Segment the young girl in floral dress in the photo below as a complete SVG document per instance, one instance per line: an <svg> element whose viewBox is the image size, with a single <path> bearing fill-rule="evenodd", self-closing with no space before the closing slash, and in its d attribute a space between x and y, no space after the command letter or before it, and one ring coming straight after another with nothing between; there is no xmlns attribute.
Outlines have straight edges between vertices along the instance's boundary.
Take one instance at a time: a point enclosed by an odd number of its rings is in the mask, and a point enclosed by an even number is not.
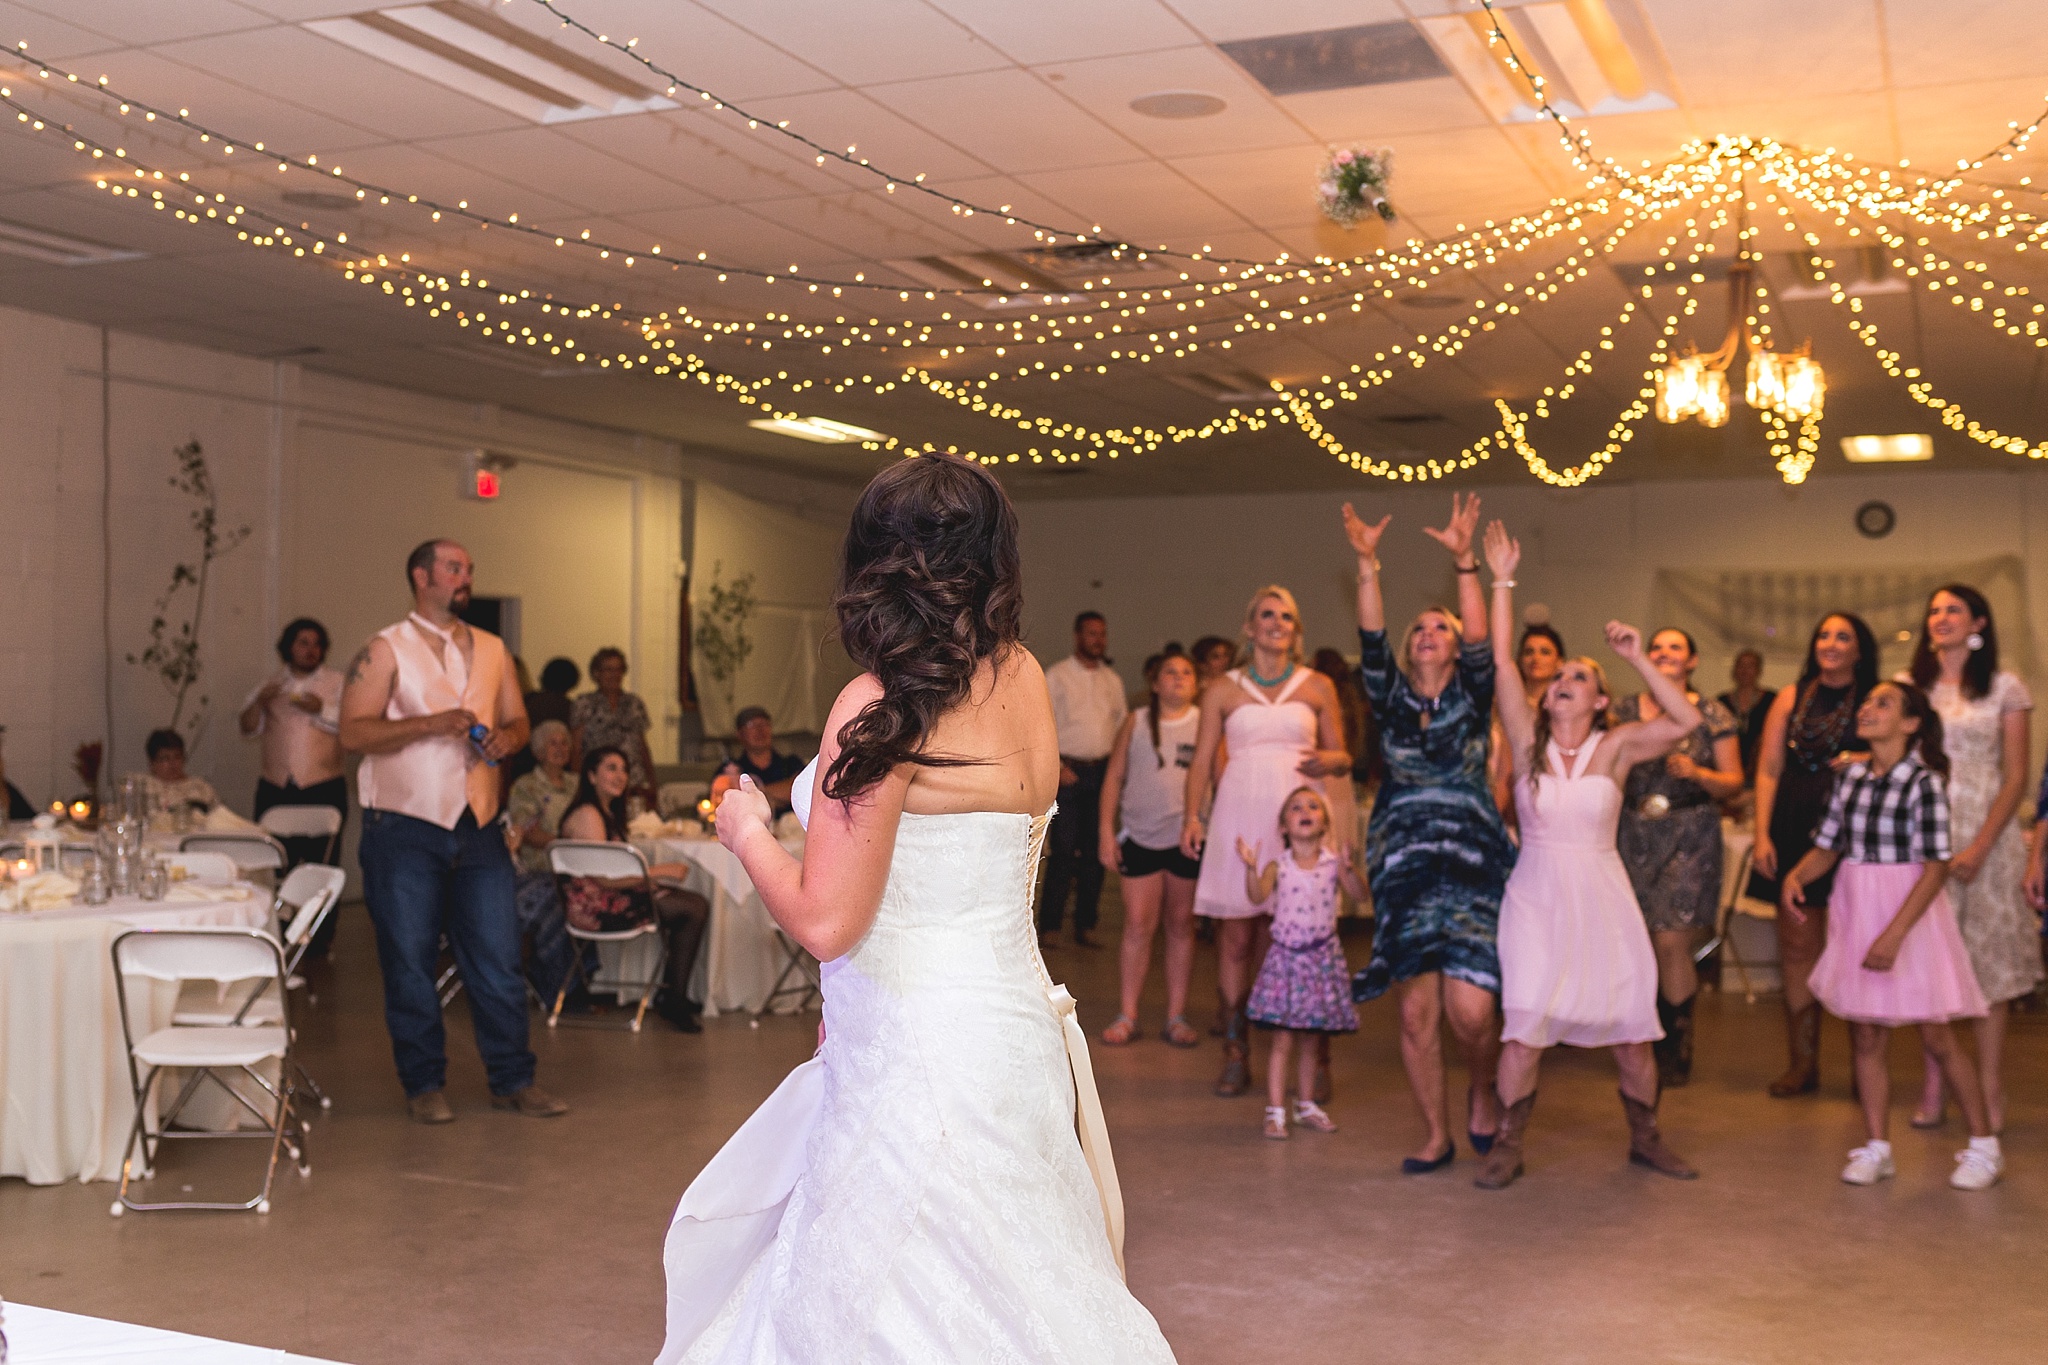
<svg viewBox="0 0 2048 1365"><path fill-rule="evenodd" d="M1247 1015L1252 1023L1275 1030L1268 1069L1268 1101L1264 1121L1265 1137L1285 1140L1289 1135L1286 1098L1290 1061L1297 1063L1295 1123L1332 1133L1337 1126L1314 1100L1318 1036L1358 1030L1356 1010L1350 999L1349 971L1337 933L1339 883L1356 898L1365 895L1363 883L1352 864L1348 845L1335 853L1326 845L1331 825L1329 807L1317 788L1302 785L1283 804L1279 821L1283 857L1260 866L1261 844L1238 839L1236 849L1245 866L1246 896L1255 906L1272 906L1271 945L1247 1001Z"/></svg>

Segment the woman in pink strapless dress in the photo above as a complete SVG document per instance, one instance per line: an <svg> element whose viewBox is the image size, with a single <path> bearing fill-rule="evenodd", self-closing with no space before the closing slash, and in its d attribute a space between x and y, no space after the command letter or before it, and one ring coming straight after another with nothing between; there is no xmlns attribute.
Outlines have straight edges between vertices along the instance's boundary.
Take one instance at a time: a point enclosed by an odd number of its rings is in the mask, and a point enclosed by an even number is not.
<svg viewBox="0 0 2048 1365"><path fill-rule="evenodd" d="M1274 584L1258 591L1248 607L1245 633L1253 646L1247 664L1212 681L1203 695L1196 750L1188 775L1182 849L1202 862L1196 890L1196 913L1220 920L1218 979L1224 1023L1224 1065L1215 1090L1224 1097L1242 1094L1251 1084L1245 1006L1268 912L1248 899L1236 841L1272 840L1284 800L1306 780L1343 788L1348 810L1351 756L1343 748L1341 711L1330 679L1304 666L1298 610L1289 590ZM1228 758L1219 779L1214 771L1225 740Z"/></svg>
<svg viewBox="0 0 2048 1365"><path fill-rule="evenodd" d="M1649 664L1636 628L1611 621L1605 630L1609 647L1639 672L1662 713L1653 721L1608 726L1609 690L1599 663L1585 658L1567 660L1543 691L1538 711L1519 687L1496 689L1496 706L1514 758L1516 808L1523 844L1503 896L1498 930L1504 1025L1497 1084L1504 1118L1476 1185L1502 1189L1521 1175L1524 1137L1535 1099L1542 1052L1554 1044L1613 1047L1620 1076L1620 1096L1631 1130L1630 1160L1674 1178L1693 1179L1698 1173L1663 1144L1657 1125L1658 1075L1651 1044L1663 1036L1656 1012L1657 968L1647 929L1615 844L1623 781L1634 764L1659 757L1700 724L1699 712L1681 687ZM1494 578L1490 623L1497 668L1512 668L1513 579L1520 549L1497 520L1487 529L1485 550Z"/></svg>

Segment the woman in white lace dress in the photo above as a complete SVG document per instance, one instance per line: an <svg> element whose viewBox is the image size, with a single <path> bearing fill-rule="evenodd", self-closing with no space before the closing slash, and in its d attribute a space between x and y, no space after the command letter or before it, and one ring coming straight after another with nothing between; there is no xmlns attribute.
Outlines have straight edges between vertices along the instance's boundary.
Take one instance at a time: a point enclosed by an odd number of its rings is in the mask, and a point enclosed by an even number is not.
<svg viewBox="0 0 2048 1365"><path fill-rule="evenodd" d="M824 963L824 1038L817 1057L796 1070L685 1192L667 1241L668 1339L659 1361L754 1365L979 1362L1162 1365L1174 1359L1154 1320L1122 1284L1120 1203L1078 1026L1038 954L1030 904L1035 858L1058 784L1058 749L1043 673L1021 643L1016 515L992 475L958 458L931 456L897 462L868 485L848 530L837 607L842 643L865 671L834 703L817 763L798 778L792 796L809 829L804 860L790 858L768 831L769 805L750 784L725 796L716 823L782 929Z"/></svg>
<svg viewBox="0 0 2048 1365"><path fill-rule="evenodd" d="M1993 1134L2002 1131L2006 1112L2001 1063L2009 1001L2030 993L2043 976L2038 918L2025 901L2023 885L2028 853L2016 817L2025 790L2030 747L2031 695L2021 678L1999 668L1998 638L1990 604L1974 587L1952 583L1932 592L1909 674L1942 718L1943 742L1951 764L1948 785L1953 853L1947 890L1989 1011L1975 1023L1979 1066ZM1941 1126L1944 1116L1941 1070L1931 1054L1924 1057L1923 1091L1911 1123L1920 1129Z"/></svg>

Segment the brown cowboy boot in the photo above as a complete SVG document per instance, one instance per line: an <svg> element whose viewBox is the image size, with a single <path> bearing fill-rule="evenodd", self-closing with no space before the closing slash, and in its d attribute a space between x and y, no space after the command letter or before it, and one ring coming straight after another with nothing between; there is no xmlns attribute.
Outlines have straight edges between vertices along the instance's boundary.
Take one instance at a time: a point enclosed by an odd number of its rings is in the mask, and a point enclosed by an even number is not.
<svg viewBox="0 0 2048 1365"><path fill-rule="evenodd" d="M1525 1133L1536 1098L1536 1092L1532 1091L1513 1104L1503 1106L1497 1134L1474 1183L1477 1188L1496 1190L1507 1187L1523 1174L1523 1149Z"/></svg>
<svg viewBox="0 0 2048 1365"><path fill-rule="evenodd" d="M1639 1101L1624 1092L1619 1092L1631 1133L1629 1161L1676 1179L1690 1180L1698 1178L1698 1171L1664 1144L1658 1126L1656 1104Z"/></svg>
<svg viewBox="0 0 2048 1365"><path fill-rule="evenodd" d="M1768 1085L1768 1093L1776 1099L1815 1093L1819 1088L1818 1054L1822 1016L1821 1007L1816 1001L1796 1011L1787 1010L1788 1047L1790 1059L1787 1071Z"/></svg>
<svg viewBox="0 0 2048 1365"><path fill-rule="evenodd" d="M1223 1039L1224 1064L1214 1087L1214 1092L1218 1097L1230 1098L1240 1096L1249 1089L1252 1080L1248 1062L1249 1053L1248 1042L1249 1024L1243 1007L1239 1006L1226 1017Z"/></svg>

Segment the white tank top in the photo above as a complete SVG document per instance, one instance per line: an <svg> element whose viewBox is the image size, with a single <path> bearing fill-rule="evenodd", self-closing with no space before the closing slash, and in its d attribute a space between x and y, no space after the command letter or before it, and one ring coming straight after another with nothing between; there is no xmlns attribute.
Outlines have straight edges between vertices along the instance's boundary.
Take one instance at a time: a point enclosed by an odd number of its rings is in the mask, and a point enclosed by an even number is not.
<svg viewBox="0 0 2048 1365"><path fill-rule="evenodd" d="M1161 850L1177 846L1181 838L1187 774L1193 757L1200 716L1199 708L1191 708L1178 720L1160 722L1160 744L1156 750L1151 741L1148 707L1136 711L1126 755L1126 770L1120 805L1121 837L1148 849Z"/></svg>
<svg viewBox="0 0 2048 1365"><path fill-rule="evenodd" d="M467 806L481 827L496 817L499 801L499 771L483 763L466 737L437 736L417 740L393 752L365 756L357 773L361 806L408 815L453 830ZM378 633L393 651L397 669L385 717L393 720L430 715L459 707L469 710L481 723L496 728L498 703L508 663L502 641L491 633L471 628L473 658L466 663L452 637L413 613L405 620Z"/></svg>

